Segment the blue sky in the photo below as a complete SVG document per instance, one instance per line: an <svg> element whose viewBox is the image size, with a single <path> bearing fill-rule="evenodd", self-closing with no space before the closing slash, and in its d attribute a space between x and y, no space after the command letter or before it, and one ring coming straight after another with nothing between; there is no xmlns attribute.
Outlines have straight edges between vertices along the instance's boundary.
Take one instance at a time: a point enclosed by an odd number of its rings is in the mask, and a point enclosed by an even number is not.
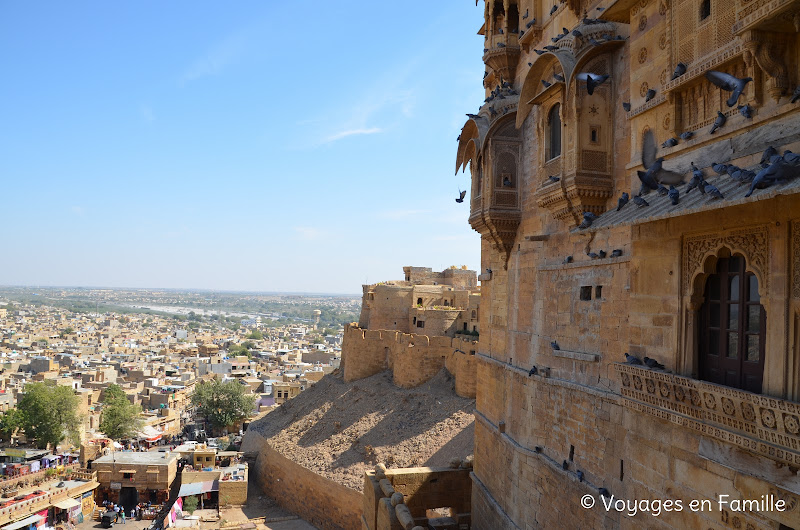
<svg viewBox="0 0 800 530"><path fill-rule="evenodd" d="M261 1L0 2L0 200L2 205L0 285L63 285L359 293L361 283L402 278L402 265L479 268L479 236L467 225L468 205L453 202L459 187L468 186L468 173L454 175L456 141L467 112L475 112L482 100L482 7L469 0L449 0L425 3L342 1L281 2Z"/></svg>

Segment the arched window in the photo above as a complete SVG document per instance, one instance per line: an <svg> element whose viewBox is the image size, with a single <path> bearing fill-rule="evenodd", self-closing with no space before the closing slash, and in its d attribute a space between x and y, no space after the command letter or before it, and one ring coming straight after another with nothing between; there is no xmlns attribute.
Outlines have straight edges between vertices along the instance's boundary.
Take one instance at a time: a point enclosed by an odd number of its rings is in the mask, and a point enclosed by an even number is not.
<svg viewBox="0 0 800 530"><path fill-rule="evenodd" d="M548 147L546 151L547 155L547 160L553 159L561 155L561 131L560 104L555 104L548 113L547 124L547 133Z"/></svg>
<svg viewBox="0 0 800 530"><path fill-rule="evenodd" d="M760 302L758 279L755 275L746 271L744 258L740 256L719 259L716 272L706 280L705 299L700 312L700 324L698 341L700 378L708 381L757 393L761 393L763 380L766 325L766 313Z"/></svg>

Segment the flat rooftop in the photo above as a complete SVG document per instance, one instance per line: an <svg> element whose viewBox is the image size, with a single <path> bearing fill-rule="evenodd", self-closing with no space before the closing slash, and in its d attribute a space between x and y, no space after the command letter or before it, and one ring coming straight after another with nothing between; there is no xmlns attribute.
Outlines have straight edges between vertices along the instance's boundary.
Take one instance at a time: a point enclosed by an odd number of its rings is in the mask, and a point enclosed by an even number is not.
<svg viewBox="0 0 800 530"><path fill-rule="evenodd" d="M178 458L178 455L170 452L125 452L115 451L108 455L103 456L93 461L95 464L102 463L130 464L134 465L138 464L155 465L166 465Z"/></svg>

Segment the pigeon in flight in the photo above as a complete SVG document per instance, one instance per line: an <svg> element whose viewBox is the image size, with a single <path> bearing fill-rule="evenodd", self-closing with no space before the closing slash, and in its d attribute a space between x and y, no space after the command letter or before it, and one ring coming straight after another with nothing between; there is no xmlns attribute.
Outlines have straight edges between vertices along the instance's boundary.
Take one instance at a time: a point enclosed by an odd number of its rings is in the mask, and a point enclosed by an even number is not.
<svg viewBox="0 0 800 530"><path fill-rule="evenodd" d="M747 119L751 119L753 116L752 111L753 111L752 107L748 104L744 105L741 105L737 107L737 108L742 116Z"/></svg>
<svg viewBox="0 0 800 530"><path fill-rule="evenodd" d="M581 80L587 82L587 91L591 96L596 88L611 77L608 75L599 75L592 73L579 73L576 77Z"/></svg>
<svg viewBox="0 0 800 530"><path fill-rule="evenodd" d="M674 80L683 75L684 75L687 69L687 65L681 62L679 62L674 71L672 75L671 80Z"/></svg>
<svg viewBox="0 0 800 530"><path fill-rule="evenodd" d="M714 134L716 130L724 125L726 121L726 116L722 113L719 111L717 111L717 117L713 124L713 125L710 131L710 134Z"/></svg>
<svg viewBox="0 0 800 530"><path fill-rule="evenodd" d="M555 350L560 350L560 348L557 342L555 340L550 343L552 349Z"/></svg>
<svg viewBox="0 0 800 530"><path fill-rule="evenodd" d="M679 199L680 193L678 189L673 186L675 185L670 185L668 193L668 196L671 201L672 205L678 205L679 203Z"/></svg>
<svg viewBox="0 0 800 530"><path fill-rule="evenodd" d="M466 190L462 191L459 188L459 197L454 200L458 203L462 203L464 202L464 198L466 194Z"/></svg>
<svg viewBox="0 0 800 530"><path fill-rule="evenodd" d="M691 131L686 131L680 135L680 138L683 140L689 140L695 134Z"/></svg>
<svg viewBox="0 0 800 530"><path fill-rule="evenodd" d="M649 203L643 198L637 195L633 198L635 204L640 208L642 207L649 206Z"/></svg>
<svg viewBox="0 0 800 530"><path fill-rule="evenodd" d="M642 162L643 166L646 170L646 177L639 176L642 182L648 185L653 190L657 189L658 183L667 184L679 184L683 183L683 177L681 174L671 171L662 168L663 158L656 158L657 150L653 131L650 129L645 132L643 137L642 152ZM654 181L656 184L652 185Z"/></svg>
<svg viewBox="0 0 800 530"><path fill-rule="evenodd" d="M623 109L627 112L628 112L631 110L631 106L630 102L622 102Z"/></svg>
<svg viewBox="0 0 800 530"><path fill-rule="evenodd" d="M713 70L706 72L705 77L713 84L724 90L732 92L731 97L726 101L727 107L733 107L736 103L743 90L748 82L752 81L752 78L748 77L740 79L726 73Z"/></svg>
<svg viewBox="0 0 800 530"><path fill-rule="evenodd" d="M632 355L629 355L626 351L625 355L626 359L626 363L632 365L641 365L643 364L641 360L637 357Z"/></svg>
<svg viewBox="0 0 800 530"><path fill-rule="evenodd" d="M794 92L790 101L792 103L794 103L800 100L800 84L794 91Z"/></svg>
<svg viewBox="0 0 800 530"><path fill-rule="evenodd" d="M619 211L628 203L629 199L629 195L627 192L623 192L621 196L618 200L618 204L616 212L617 211Z"/></svg>
<svg viewBox="0 0 800 530"><path fill-rule="evenodd" d="M549 13L551 16L558 10L558 6L554 4Z"/></svg>
<svg viewBox="0 0 800 530"><path fill-rule="evenodd" d="M674 138L670 138L663 143L662 144L662 148L667 148L675 146L679 143L677 139L673 137Z"/></svg>
<svg viewBox="0 0 800 530"><path fill-rule="evenodd" d="M797 167L800 163L800 157L788 151L782 156L772 157L775 161L767 167L760 170L753 180L749 190L745 197L749 197L756 188L762 189L767 187L777 181L790 179L796 173Z"/></svg>
<svg viewBox="0 0 800 530"><path fill-rule="evenodd" d="M656 95L656 91L653 89L649 89L646 94L645 101L646 102L648 102L653 99Z"/></svg>

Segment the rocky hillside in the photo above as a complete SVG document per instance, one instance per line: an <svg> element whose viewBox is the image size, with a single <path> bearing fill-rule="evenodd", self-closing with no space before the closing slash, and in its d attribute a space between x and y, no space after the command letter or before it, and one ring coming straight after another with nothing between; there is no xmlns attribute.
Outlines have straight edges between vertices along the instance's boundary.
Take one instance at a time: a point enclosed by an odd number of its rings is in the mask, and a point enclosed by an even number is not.
<svg viewBox="0 0 800 530"><path fill-rule="evenodd" d="M451 375L443 368L435 377L423 385L412 389L397 388L392 383L392 375L389 370L351 383L345 383L339 374L331 374L282 406L251 424L248 429L266 438L270 446L304 467L355 490L362 490L364 470L382 462L388 467L446 466L453 457L461 459L473 453L474 423L474 400L462 398L455 394ZM248 435L242 449L248 451Z"/></svg>

